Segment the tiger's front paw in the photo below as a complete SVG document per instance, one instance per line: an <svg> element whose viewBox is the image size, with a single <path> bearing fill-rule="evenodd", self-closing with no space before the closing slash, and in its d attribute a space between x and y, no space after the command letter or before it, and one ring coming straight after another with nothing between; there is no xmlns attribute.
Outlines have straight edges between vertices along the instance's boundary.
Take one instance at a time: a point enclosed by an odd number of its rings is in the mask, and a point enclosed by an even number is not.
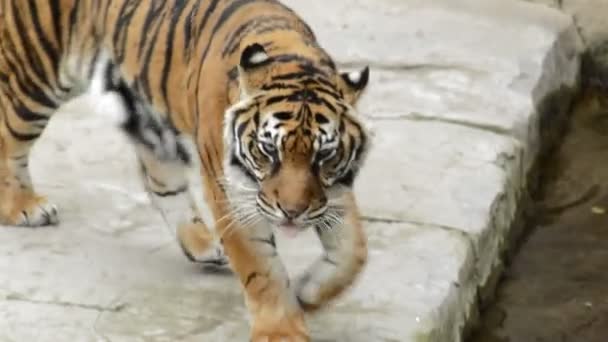
<svg viewBox="0 0 608 342"><path fill-rule="evenodd" d="M5 190L9 190L0 195L0 223L13 226L32 227L37 227L57 224L59 222L57 207L49 202L45 197L37 195L30 191L10 191L13 189L0 189L0 191Z"/></svg>
<svg viewBox="0 0 608 342"><path fill-rule="evenodd" d="M318 309L321 307L323 300L321 292L321 287L319 283L315 281L313 276L309 273L305 273L305 274L296 279L294 288L296 297L301 307L305 311L313 311Z"/></svg>
<svg viewBox="0 0 608 342"><path fill-rule="evenodd" d="M310 342L310 337L309 337L304 319L303 313L299 312L288 316L281 317L277 319L274 315L271 317L260 316L255 318L251 336L251 342Z"/></svg>
<svg viewBox="0 0 608 342"><path fill-rule="evenodd" d="M317 272L306 272L295 280L294 289L296 298L302 310L306 312L313 312L323 308L347 289L351 283L341 278L331 279L329 270L318 269Z"/></svg>
<svg viewBox="0 0 608 342"><path fill-rule="evenodd" d="M181 225L178 229L178 239L183 252L190 261L213 267L229 267L229 262L228 258L224 252L223 246L218 242L207 228L202 221L195 219L192 223Z"/></svg>

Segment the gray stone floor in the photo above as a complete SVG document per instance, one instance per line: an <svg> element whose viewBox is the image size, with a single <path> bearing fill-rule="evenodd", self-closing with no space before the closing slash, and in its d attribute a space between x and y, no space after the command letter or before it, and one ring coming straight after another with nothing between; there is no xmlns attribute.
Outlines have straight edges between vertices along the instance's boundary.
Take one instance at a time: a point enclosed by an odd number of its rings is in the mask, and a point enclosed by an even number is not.
<svg viewBox="0 0 608 342"><path fill-rule="evenodd" d="M462 328L475 308L477 291L500 265L498 253L512 222L526 174L538 150L538 114L536 108L547 95L576 83L581 44L571 19L550 7L513 0L287 0L310 23L321 41L345 68L372 65L371 86L361 105L361 111L375 128L375 145L357 186L370 240L370 262L361 281L336 305L308 320L316 341L459 341ZM112 98L92 95L65 106L32 154L33 177L40 191L48 194L61 209L61 226L36 230L5 228L0 235L0 341L247 341L247 319L236 280L230 275L206 272L185 260L159 214L152 209L137 180L133 153L115 127L117 112ZM321 250L311 233L296 239L278 239L290 272L295 274Z"/></svg>

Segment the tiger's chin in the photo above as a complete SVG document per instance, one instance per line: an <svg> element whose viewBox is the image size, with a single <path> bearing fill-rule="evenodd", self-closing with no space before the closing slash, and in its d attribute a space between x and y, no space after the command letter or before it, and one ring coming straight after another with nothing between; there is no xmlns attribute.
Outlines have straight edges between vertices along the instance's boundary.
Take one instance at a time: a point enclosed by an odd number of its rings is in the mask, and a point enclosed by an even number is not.
<svg viewBox="0 0 608 342"><path fill-rule="evenodd" d="M293 238L297 237L300 233L304 232L309 226L292 222L283 221L276 224L276 229L280 232L285 236L289 238Z"/></svg>

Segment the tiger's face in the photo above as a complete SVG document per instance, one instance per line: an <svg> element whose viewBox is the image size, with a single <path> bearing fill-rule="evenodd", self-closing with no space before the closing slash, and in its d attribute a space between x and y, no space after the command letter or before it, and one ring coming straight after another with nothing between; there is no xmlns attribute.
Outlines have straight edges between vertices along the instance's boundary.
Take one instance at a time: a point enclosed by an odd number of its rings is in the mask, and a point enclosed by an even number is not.
<svg viewBox="0 0 608 342"><path fill-rule="evenodd" d="M353 106L366 85L370 74L367 68L360 72L338 75L331 79L330 74L314 67L302 59L283 61L280 56L270 58L261 46L255 44L243 53L240 69L242 98L240 102L228 110L225 126L226 168L227 186L236 217L245 223L252 223L264 219L292 235L310 226L329 228L340 220L343 209L340 203L341 194L351 189L358 170L363 162L369 139L364 127L357 119Z"/></svg>

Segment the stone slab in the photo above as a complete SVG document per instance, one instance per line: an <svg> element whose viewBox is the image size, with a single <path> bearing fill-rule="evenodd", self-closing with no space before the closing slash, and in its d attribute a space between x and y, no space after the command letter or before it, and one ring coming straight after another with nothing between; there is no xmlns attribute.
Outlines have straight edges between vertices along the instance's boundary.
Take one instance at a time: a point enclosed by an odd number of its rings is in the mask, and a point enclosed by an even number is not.
<svg viewBox="0 0 608 342"><path fill-rule="evenodd" d="M491 206L497 195L505 188L507 180L514 176L505 172L503 160L513 163L516 169L522 147L514 138L488 131L472 129L464 126L439 122L421 122L405 120L378 120L373 122L374 132L373 147L368 157L367 167L361 171L361 178L357 184L357 192L361 199L364 214L380 219L427 223L462 230L473 235L485 229Z"/></svg>
<svg viewBox="0 0 608 342"><path fill-rule="evenodd" d="M568 29L572 21L558 11L520 1L480 0L370 0L334 1L313 0L304 2L296 0L283 0L307 20L315 30L321 42L343 63L356 65L365 62L375 65L396 67L413 65L470 67L474 70L483 70L496 73L516 68L521 57L542 59L555 36L555 28Z"/></svg>
<svg viewBox="0 0 608 342"><path fill-rule="evenodd" d="M477 257L475 273L482 285L488 277L499 262L499 251L515 217L522 180L522 163L523 147L515 138L488 131L473 129L464 126L439 122L423 122L404 120L380 120L374 122L374 148L370 153L367 166L362 172L357 189L363 211L370 219L430 224L454 230L467 236Z"/></svg>

